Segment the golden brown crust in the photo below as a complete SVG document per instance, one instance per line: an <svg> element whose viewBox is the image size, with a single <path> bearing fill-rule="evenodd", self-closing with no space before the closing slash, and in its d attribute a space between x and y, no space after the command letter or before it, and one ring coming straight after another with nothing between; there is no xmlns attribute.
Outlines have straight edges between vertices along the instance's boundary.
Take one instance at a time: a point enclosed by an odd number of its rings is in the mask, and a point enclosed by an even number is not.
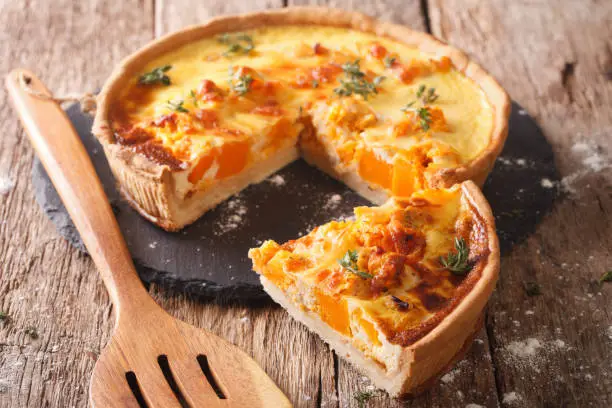
<svg viewBox="0 0 612 408"><path fill-rule="evenodd" d="M349 28L387 37L439 56L449 56L455 68L463 72L483 89L495 111L495 123L489 145L478 157L461 167L442 170L431 180L433 186L445 187L470 179L482 186L505 142L510 105L510 99L498 83L478 65L470 61L464 53L428 35L399 25L378 21L360 13L322 7L294 7L256 12L240 15L215 18L202 25L189 27L157 39L124 60L113 73L106 83L97 99L97 110L92 131L103 145L114 172L123 176L119 181L123 189L131 198L137 209L150 220L165 229L178 229L183 227L171 218L168 206L174 199L171 186L162 187L158 184L171 183L172 177L168 166L157 164L125 146L117 147L109 120L109 108L122 88L138 74L147 63L163 54L199 39L234 30L238 27L242 30L274 25L317 25ZM154 198L146 194L160 194L165 195ZM146 183L151 183L151 187L145 187Z"/></svg>

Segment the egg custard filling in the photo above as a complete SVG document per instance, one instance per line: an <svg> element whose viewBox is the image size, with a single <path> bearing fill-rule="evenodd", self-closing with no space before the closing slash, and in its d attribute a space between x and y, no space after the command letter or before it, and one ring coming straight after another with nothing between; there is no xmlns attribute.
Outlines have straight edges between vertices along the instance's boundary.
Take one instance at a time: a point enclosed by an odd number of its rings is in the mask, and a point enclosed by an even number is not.
<svg viewBox="0 0 612 408"><path fill-rule="evenodd" d="M338 178L374 202L381 203L389 197L409 197L413 192L453 183L443 178L447 170L466 165L483 153L491 142L495 113L483 90L463 73L456 69L448 56L428 53L388 38L345 28L322 26L289 25L266 27L201 39L168 51L149 62L121 91L116 101L109 109L109 118L116 143L171 171L174 176L173 188L183 216L161 226L167 229L177 229L195 220L205 211L252 182L258 181L297 158L300 152L309 162ZM164 218L152 209L143 208L152 218Z"/></svg>
<svg viewBox="0 0 612 408"><path fill-rule="evenodd" d="M429 333L450 313L479 280L490 256L490 231L484 218L469 199L463 186L457 185L449 189L421 190L408 199L394 198L379 207L356 207L353 220L333 221L315 228L303 237L281 244L271 240L265 242L258 248L250 250L249 254L267 292L296 318L315 330L341 355L365 369L376 384L394 393L413 388L423 380L416 374L409 375L413 383L404 383L412 355L409 347ZM463 333L446 346L453 353L460 349L470 334L467 325L460 329ZM439 348L439 362L448 361L444 350Z"/></svg>

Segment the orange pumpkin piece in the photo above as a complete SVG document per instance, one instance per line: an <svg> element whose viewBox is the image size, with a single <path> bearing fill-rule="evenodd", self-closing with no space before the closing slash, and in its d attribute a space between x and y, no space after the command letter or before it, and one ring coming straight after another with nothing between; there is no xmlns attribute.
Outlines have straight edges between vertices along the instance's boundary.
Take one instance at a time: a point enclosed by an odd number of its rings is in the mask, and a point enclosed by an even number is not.
<svg viewBox="0 0 612 408"><path fill-rule="evenodd" d="M378 333L373 324L369 321L360 317L359 319L359 323L360 325L363 329L371 342L376 346L381 346L381 342L378 336Z"/></svg>
<svg viewBox="0 0 612 408"><path fill-rule="evenodd" d="M198 162L191 172L188 177L188 181L193 184L197 183L204 175L213 163L214 159L214 150L209 152L205 155L200 157Z"/></svg>
<svg viewBox="0 0 612 408"><path fill-rule="evenodd" d="M322 292L318 291L316 295L320 310L321 319L333 329L346 336L351 336L351 331L346 299L337 299Z"/></svg>
<svg viewBox="0 0 612 408"><path fill-rule="evenodd" d="M365 180L371 183L376 184L385 189L390 189L392 184L392 169L391 165L380 159L371 150L364 149L361 153L359 160L358 171L360 176Z"/></svg>
<svg viewBox="0 0 612 408"><path fill-rule="evenodd" d="M238 173L246 166L249 158L250 148L248 141L244 140L236 140L238 141L225 142L220 148L220 153L217 158L219 165L219 169L216 176L217 179L221 179L229 177Z"/></svg>
<svg viewBox="0 0 612 408"><path fill-rule="evenodd" d="M406 158L399 156L394 163L393 170L392 191L394 196L401 197L409 197L413 192L423 189L419 174L424 170L418 168L419 166Z"/></svg>

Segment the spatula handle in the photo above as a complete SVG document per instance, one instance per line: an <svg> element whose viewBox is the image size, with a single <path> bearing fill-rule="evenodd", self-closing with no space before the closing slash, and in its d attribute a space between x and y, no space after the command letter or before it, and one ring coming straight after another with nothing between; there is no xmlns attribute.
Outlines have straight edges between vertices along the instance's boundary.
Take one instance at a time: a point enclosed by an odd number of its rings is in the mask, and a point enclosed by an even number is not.
<svg viewBox="0 0 612 408"><path fill-rule="evenodd" d="M106 196L89 157L71 123L62 108L55 102L34 96L24 90L18 77L23 74L28 80L30 88L47 95L51 95L42 82L30 72L20 69L11 72L6 79L7 88L24 127L37 154L60 196L89 252L98 268L117 311L117 317L123 311L141 306L145 303L153 301L148 295L137 275L130 255Z"/></svg>

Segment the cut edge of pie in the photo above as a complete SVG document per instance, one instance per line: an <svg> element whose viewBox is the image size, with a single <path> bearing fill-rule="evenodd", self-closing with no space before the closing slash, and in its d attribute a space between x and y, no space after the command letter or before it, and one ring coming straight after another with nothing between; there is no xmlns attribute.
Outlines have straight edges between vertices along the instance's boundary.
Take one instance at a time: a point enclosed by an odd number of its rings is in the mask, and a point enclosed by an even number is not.
<svg viewBox="0 0 612 408"><path fill-rule="evenodd" d="M500 260L499 246L492 213L488 204L477 186L472 181L467 181L451 189L460 188L462 197L469 203L470 210L479 220L470 227L479 240L487 244L482 248L477 248L478 243L469 242L470 253L476 260L472 268L458 285L444 307L436 311L426 320L409 329L391 334L395 340L391 340L388 333L382 333L384 325L380 320L369 321L370 326L375 323L378 343L383 335L385 339L378 347L384 350L384 362L372 357L372 349L361 350L355 346L355 330L349 336L333 328L318 314L304 304L296 303L295 299L309 299L309 295L296 295L294 290L280 289L282 285L267 278L264 274L274 273L275 264L268 265L266 261L259 259L261 248L252 250L249 255L253 260L254 268L260 275L261 281L266 292L292 316L318 335L340 356L346 359L370 378L375 386L386 390L391 396L414 395L428 388L463 355L482 326L484 309L498 279ZM352 307L350 321L353 328L356 307ZM291 288L305 284L291 283ZM359 313L358 322L366 316ZM315 286L313 290L318 294L319 287ZM385 291L379 296L387 296Z"/></svg>
<svg viewBox="0 0 612 408"><path fill-rule="evenodd" d="M366 198L378 204L383 202L389 197L387 191L367 183L354 171L341 174L335 171L328 157L304 146L287 145L267 159L259 162L238 174L223 180L210 189L196 192L185 197L176 194L176 185L181 182L177 175L168 165L161 164L116 142L110 119L111 106L123 88L139 74L148 62L179 47L204 38L227 32L234 31L236 27L245 30L268 26L289 25L310 25L348 28L385 37L415 47L421 51L449 57L456 70L461 72L480 87L494 111L493 124L489 143L478 156L458 167L446 168L437 171L429 182L431 187L447 187L465 180L473 180L479 187L483 184L503 146L507 135L510 100L507 94L495 80L478 65L468 59L464 53L424 33L414 31L399 25L378 21L360 13L322 7L296 7L215 18L203 25L190 27L155 40L123 61L107 81L97 99L98 104L92 132L100 141L105 151L110 166L123 194L134 208L148 220L167 230L178 230L199 218L204 212L250 184L261 180L297 158L300 153L308 161L334 177L341 180ZM309 132L302 132L301 139Z"/></svg>

